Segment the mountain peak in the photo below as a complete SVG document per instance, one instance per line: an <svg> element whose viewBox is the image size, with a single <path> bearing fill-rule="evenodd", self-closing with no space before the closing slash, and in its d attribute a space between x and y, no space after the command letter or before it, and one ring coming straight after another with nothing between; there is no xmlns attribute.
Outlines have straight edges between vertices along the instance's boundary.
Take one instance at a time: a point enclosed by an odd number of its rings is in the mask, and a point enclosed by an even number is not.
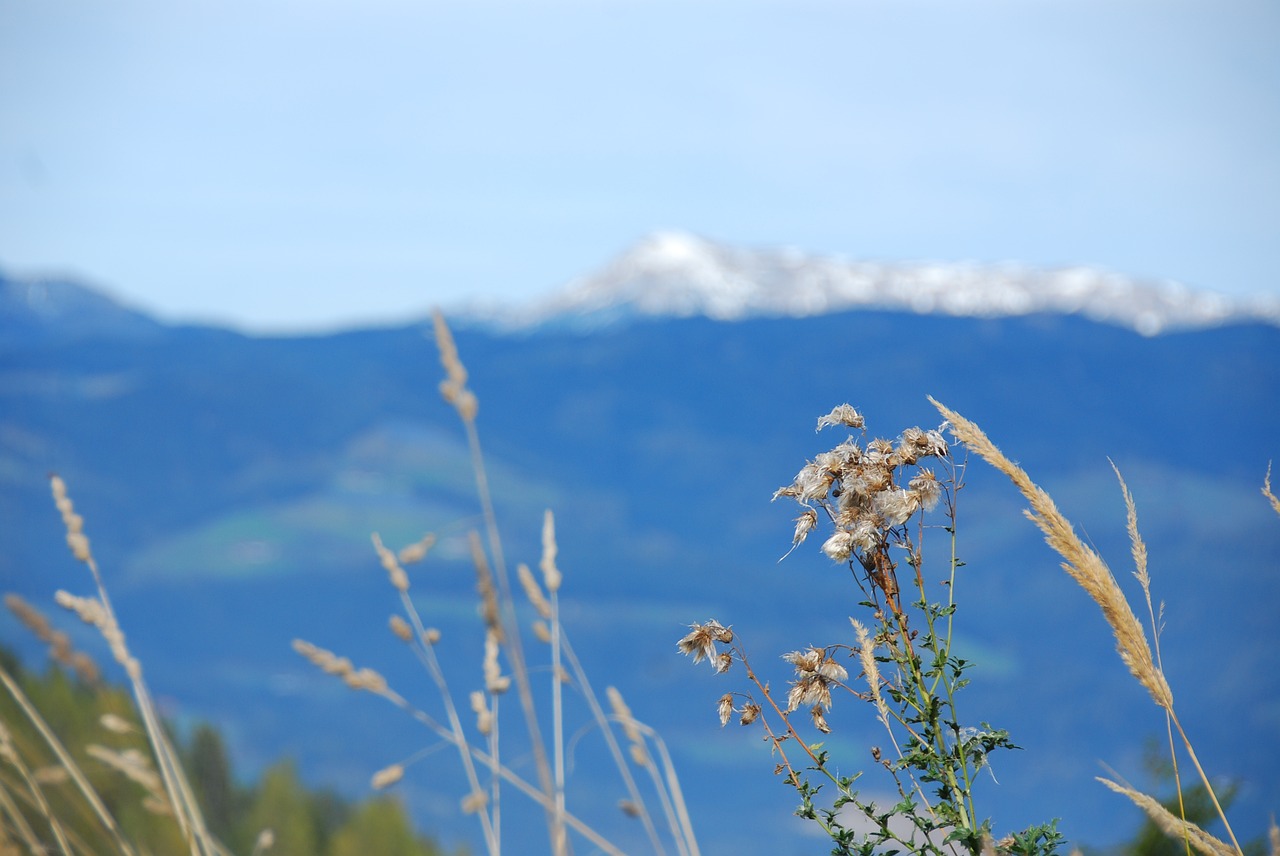
<svg viewBox="0 0 1280 856"><path fill-rule="evenodd" d="M0 272L0 331L8 344L27 343L43 339L92 338L97 337L118 339L157 336L163 328L161 324L141 313L128 308L104 293L63 278L11 278Z"/></svg>
<svg viewBox="0 0 1280 856"><path fill-rule="evenodd" d="M663 231L644 238L593 274L573 281L551 296L511 311L487 314L503 327L529 327L557 321L596 327L637 316L684 317L701 315L722 321L755 316L810 316L857 309L867 309L978 317L997 317L1042 313L1077 314L1151 335L1173 329L1202 328L1235 321L1252 321L1280 325L1280 298L1235 299L1211 292L1195 291L1177 283L1139 280L1087 266L1045 270L1010 264L944 263L884 263L807 255L794 249L746 249L725 245L683 232Z"/></svg>

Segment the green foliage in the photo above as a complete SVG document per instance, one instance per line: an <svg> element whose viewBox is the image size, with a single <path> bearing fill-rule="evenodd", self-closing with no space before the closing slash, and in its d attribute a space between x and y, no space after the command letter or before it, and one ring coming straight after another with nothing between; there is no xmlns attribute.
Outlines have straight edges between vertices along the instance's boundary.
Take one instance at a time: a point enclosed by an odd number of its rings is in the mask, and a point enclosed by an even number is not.
<svg viewBox="0 0 1280 856"><path fill-rule="evenodd" d="M276 856L306 856L320 852L316 816L312 810L312 804L297 777L292 762L283 762L266 771L259 786L257 795L246 817L251 829L272 829L276 841L270 850Z"/></svg>
<svg viewBox="0 0 1280 856"><path fill-rule="evenodd" d="M185 768L198 801L203 808L205 820L214 836L225 842L236 841L234 835L236 819L241 813L241 800L232 777L230 762L220 733L210 726L201 723L192 733L186 755Z"/></svg>
<svg viewBox="0 0 1280 856"><path fill-rule="evenodd" d="M366 801L356 808L347 821L333 836L327 849L328 856L363 856L376 853L382 856L435 856L440 853L433 844L415 834L398 803L385 797Z"/></svg>
<svg viewBox="0 0 1280 856"><path fill-rule="evenodd" d="M249 855L260 832L270 828L275 839L270 856L351 856L376 853L391 856L438 856L441 852L431 841L415 833L400 803L380 797L353 805L331 791L309 789L302 784L291 761L280 762L266 771L257 783L238 785L222 735L210 725L197 725L181 750L183 763L212 833L233 853ZM57 734L123 831L123 836L139 853L182 853L188 849L174 820L145 806L147 791L90 754L86 747L96 744L120 751L137 750L149 758L150 749L126 691L118 687L90 685L53 665L41 675L25 671L12 653L0 647L0 661ZM119 852L70 782L57 780L57 759L11 697L0 691L0 722L7 728L15 750L29 768L49 780L40 786L53 815L86 853ZM34 806L26 805L23 814L40 841L53 847L49 823ZM0 786L13 795L27 793L14 767L0 762ZM133 730L119 734L104 727L101 720L106 713L133 724Z"/></svg>

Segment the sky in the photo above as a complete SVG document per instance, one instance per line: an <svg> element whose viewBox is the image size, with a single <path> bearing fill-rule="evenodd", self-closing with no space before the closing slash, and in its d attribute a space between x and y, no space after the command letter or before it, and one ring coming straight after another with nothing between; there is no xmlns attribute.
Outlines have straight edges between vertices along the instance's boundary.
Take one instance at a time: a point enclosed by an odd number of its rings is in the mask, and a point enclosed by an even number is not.
<svg viewBox="0 0 1280 856"><path fill-rule="evenodd" d="M0 270L12 276L72 275L165 319L223 323L256 332L302 332L407 319L468 298L523 301L589 273L653 230L680 230L732 244L883 261L1012 261L1036 266L1087 265L1238 295L1280 294L1280 6L1269 0L869 0L757 2L753 0L455 0L233 0L184 2L0 0Z"/></svg>

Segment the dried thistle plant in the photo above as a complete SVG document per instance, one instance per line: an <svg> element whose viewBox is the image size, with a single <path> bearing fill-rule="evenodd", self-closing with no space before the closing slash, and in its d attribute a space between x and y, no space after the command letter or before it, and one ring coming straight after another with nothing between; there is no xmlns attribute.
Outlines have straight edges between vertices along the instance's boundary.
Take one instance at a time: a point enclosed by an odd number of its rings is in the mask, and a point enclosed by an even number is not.
<svg viewBox="0 0 1280 856"><path fill-rule="evenodd" d="M955 525L957 497L963 486L964 462L956 462L940 429L907 428L893 440L865 437L866 420L847 403L818 419L817 430L838 427L858 432L811 460L773 498L789 498L801 505L788 555L828 523L820 551L850 573L864 618L850 618L854 639L781 654L793 672L785 696L760 675L738 633L714 620L692 625L676 647L697 662L708 660L716 673L730 673L740 663L748 687L721 695L716 710L723 727L737 714L740 725L758 729L778 761L775 770L802 798L796 814L817 823L834 844L833 853L870 854L888 848L926 854L1002 852L1051 853L1061 840L1052 821L1010 836L1018 847L991 841L991 822L980 815L973 796L974 779L995 750L1016 748L1006 732L983 722L971 725L958 713L957 700L969 663L953 653L953 624L959 568ZM854 784L863 774L842 775L819 740L842 726L831 718L835 706L852 701L868 703L890 739L891 754L870 746L871 760L891 778L900 801L890 808L861 798ZM924 565L926 535L944 533L950 542L947 557L934 572ZM829 805L820 805L817 795L825 784L836 791ZM947 598L940 602L929 597L941 581ZM871 831L859 832L852 827L856 817Z"/></svg>

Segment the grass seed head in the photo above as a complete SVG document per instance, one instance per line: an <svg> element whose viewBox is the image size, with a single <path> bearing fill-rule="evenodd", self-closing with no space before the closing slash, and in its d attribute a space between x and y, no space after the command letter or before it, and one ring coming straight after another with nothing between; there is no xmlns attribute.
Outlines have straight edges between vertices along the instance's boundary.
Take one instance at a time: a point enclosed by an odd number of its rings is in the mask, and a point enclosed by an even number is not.
<svg viewBox="0 0 1280 856"><path fill-rule="evenodd" d="M402 593L407 592L409 588L409 582L407 574L400 565L395 553L384 545L378 533L374 532L371 536L372 543L380 559L382 565L388 573L391 584Z"/></svg>
<svg viewBox="0 0 1280 856"><path fill-rule="evenodd" d="M399 562L403 565L415 563L423 560L436 542L436 537L433 533L429 533L420 540L401 549L398 554Z"/></svg>
<svg viewBox="0 0 1280 856"><path fill-rule="evenodd" d="M542 534L542 545L543 549L540 567L543 573L544 581L548 591L553 593L558 591L562 581L562 575L556 564L556 558L558 554L558 548L555 535L554 516L549 508L544 512L544 524Z"/></svg>
<svg viewBox="0 0 1280 856"><path fill-rule="evenodd" d="M382 790L398 782L403 778L404 772L404 767L400 764L393 764L375 772L371 778L371 784L374 790Z"/></svg>
<svg viewBox="0 0 1280 856"><path fill-rule="evenodd" d="M462 799L461 804L461 809L464 814L473 814L482 811L488 803L488 797L483 791L474 791Z"/></svg>
<svg viewBox="0 0 1280 856"><path fill-rule="evenodd" d="M396 637L405 642L411 642L414 637L413 631L409 624L400 615L392 615L389 619L389 626L392 632Z"/></svg>

